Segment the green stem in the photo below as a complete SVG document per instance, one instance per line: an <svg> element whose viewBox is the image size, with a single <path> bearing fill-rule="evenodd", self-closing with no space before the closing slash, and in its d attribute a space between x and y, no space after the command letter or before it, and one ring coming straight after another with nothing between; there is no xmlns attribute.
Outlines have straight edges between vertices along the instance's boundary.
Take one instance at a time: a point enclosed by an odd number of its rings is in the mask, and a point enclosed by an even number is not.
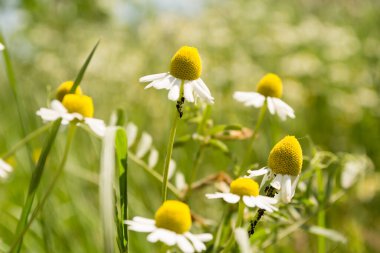
<svg viewBox="0 0 380 253"><path fill-rule="evenodd" d="M244 167L248 165L250 160L250 156L252 152L254 143L258 133L258 131L262 123L265 116L266 111L267 107L267 102L266 99L262 107L261 108L258 120L253 131L252 137L250 138L250 142L248 146L248 148L245 154L242 166L240 169L238 174L240 175L242 167Z"/></svg>
<svg viewBox="0 0 380 253"><path fill-rule="evenodd" d="M242 199L239 202L238 213L237 222L236 220L235 229L241 227L243 219L244 213L245 205ZM233 230L231 235L226 245L226 246L222 252L225 253L229 253L234 245L235 241L235 237L234 230Z"/></svg>
<svg viewBox="0 0 380 253"><path fill-rule="evenodd" d="M164 164L163 176L162 193L162 198L163 202L165 202L167 197L167 190L168 178L169 166L172 154L174 141L175 137L178 120L179 118L176 112L175 111L170 133L169 140L167 148L167 151Z"/></svg>
<svg viewBox="0 0 380 253"><path fill-rule="evenodd" d="M33 139L40 135L46 131L50 128L52 124L46 124L32 132L26 136L12 147L8 152L3 155L2 154L2 159L5 160L12 156L16 151L22 147L27 143Z"/></svg>
<svg viewBox="0 0 380 253"><path fill-rule="evenodd" d="M41 179L44 169L47 158L50 152L52 146L56 138L62 119L60 118L54 122L53 126L47 139L44 146L35 169L34 169L30 183L27 197L25 203L23 207L21 216L16 229L16 234L20 234L22 230L23 230L27 223L28 217L32 207L34 200L35 195ZM14 251L9 252L17 252L17 253L21 250L22 242L22 236Z"/></svg>
<svg viewBox="0 0 380 253"><path fill-rule="evenodd" d="M322 170L319 168L317 168L317 176L318 188L320 199L319 198L320 205L324 206L325 205L324 200L324 191L323 174ZM326 227L326 222L325 224L326 219L325 210L324 208L321 208L318 213L318 218L317 216L318 222L318 226L324 228ZM326 252L326 242L325 237L321 236L318 236L318 253L322 253Z"/></svg>
<svg viewBox="0 0 380 253"><path fill-rule="evenodd" d="M8 252L13 252L17 246L18 242L22 242L23 237L34 220L37 216L39 212L43 207L57 182L65 166L73 138L75 134L76 127L75 123L70 124L64 151L62 159L59 166L56 174L52 181L48 187L46 192L45 194L41 199L39 203L34 210L29 220L20 232L17 233L17 237L11 248L12 249Z"/></svg>

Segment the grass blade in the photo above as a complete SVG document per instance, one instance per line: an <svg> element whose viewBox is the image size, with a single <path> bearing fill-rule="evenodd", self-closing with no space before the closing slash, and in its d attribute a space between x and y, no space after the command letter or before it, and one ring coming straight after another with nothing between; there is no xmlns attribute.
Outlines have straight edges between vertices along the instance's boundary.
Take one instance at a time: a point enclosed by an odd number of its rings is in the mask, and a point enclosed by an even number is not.
<svg viewBox="0 0 380 253"><path fill-rule="evenodd" d="M82 79L89 64L100 42L100 40L99 40L94 47L91 52L88 56L86 60L82 66L75 80L73 85L70 90L70 93L74 93L76 89L79 85L82 80Z"/></svg>

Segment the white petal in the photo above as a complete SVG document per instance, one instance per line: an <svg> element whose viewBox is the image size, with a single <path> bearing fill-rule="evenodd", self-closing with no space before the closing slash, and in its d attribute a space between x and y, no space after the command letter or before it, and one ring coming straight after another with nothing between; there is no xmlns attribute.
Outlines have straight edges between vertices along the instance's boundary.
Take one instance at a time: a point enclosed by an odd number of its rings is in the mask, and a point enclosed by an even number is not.
<svg viewBox="0 0 380 253"><path fill-rule="evenodd" d="M274 115L276 111L275 110L275 106L273 101L271 97L267 97L267 104L269 111L272 115Z"/></svg>
<svg viewBox="0 0 380 253"><path fill-rule="evenodd" d="M300 175L298 175L294 180L292 184L291 195L291 197L292 199L295 194L295 190L296 190Z"/></svg>
<svg viewBox="0 0 380 253"><path fill-rule="evenodd" d="M153 141L152 136L145 132L143 132L143 133L137 147L136 156L139 158L141 158L145 156L151 147Z"/></svg>
<svg viewBox="0 0 380 253"><path fill-rule="evenodd" d="M206 194L205 196L209 199L214 199L223 198L226 193L217 192L213 194Z"/></svg>
<svg viewBox="0 0 380 253"><path fill-rule="evenodd" d="M149 75L141 77L139 80L139 82L151 82L156 80L161 79L167 76L168 75L170 74L166 72L167 73L162 73Z"/></svg>
<svg viewBox="0 0 380 253"><path fill-rule="evenodd" d="M153 225L155 224L155 220L150 219L138 216L135 216L133 219L133 221L143 224Z"/></svg>
<svg viewBox="0 0 380 253"><path fill-rule="evenodd" d="M275 107L276 112L278 115L282 120L286 120L287 117L294 118L295 118L294 110L287 104L280 99L278 98L272 98L273 103Z"/></svg>
<svg viewBox="0 0 380 253"><path fill-rule="evenodd" d="M260 196L260 195L256 197L256 201L258 204L258 206L263 206L263 209L267 210L269 212L277 211L279 209L276 207L272 205L275 204L279 201L274 198L269 197L265 196Z"/></svg>
<svg viewBox="0 0 380 253"><path fill-rule="evenodd" d="M250 207L254 208L253 207L257 206L257 204L255 198L251 196L243 196L243 202L244 202L246 206Z"/></svg>
<svg viewBox="0 0 380 253"><path fill-rule="evenodd" d="M213 238L212 234L208 233L203 233L199 234L195 234L194 236L198 238L200 241L205 242L211 241Z"/></svg>
<svg viewBox="0 0 380 253"><path fill-rule="evenodd" d="M12 170L12 169L11 165L10 165L4 161L5 160L0 159L0 170L5 170L3 171L11 172Z"/></svg>
<svg viewBox="0 0 380 253"><path fill-rule="evenodd" d="M285 175L283 176L282 185L282 191L281 189L282 201L285 203L289 203L291 200L292 189L291 184L291 179L289 175Z"/></svg>
<svg viewBox="0 0 380 253"><path fill-rule="evenodd" d="M278 190L282 189L281 188L282 176L281 174L277 174L271 183L271 186Z"/></svg>
<svg viewBox="0 0 380 253"><path fill-rule="evenodd" d="M262 168L258 170L250 170L246 171L250 174L249 175L248 177L254 177L264 175L270 172L270 171L267 167L263 167L265 168Z"/></svg>
<svg viewBox="0 0 380 253"><path fill-rule="evenodd" d="M0 51L4 50L5 47L4 46L1 42L0 44Z"/></svg>
<svg viewBox="0 0 380 253"><path fill-rule="evenodd" d="M153 87L157 89L170 89L172 87L175 80L175 78L169 75L162 79L156 80L152 82L143 89L149 89L147 88Z"/></svg>
<svg viewBox="0 0 380 253"><path fill-rule="evenodd" d="M182 251L186 253L192 253L194 252L194 248L191 244L186 238L185 236L176 234L177 244Z"/></svg>
<svg viewBox="0 0 380 253"><path fill-rule="evenodd" d="M60 101L56 100L52 100L50 104L51 109L52 109L58 112L63 113L67 113L67 110Z"/></svg>
<svg viewBox="0 0 380 253"><path fill-rule="evenodd" d="M35 113L39 116L45 121L51 122L49 121L54 121L62 116L61 115L59 112L58 112L54 110L46 108L41 108Z"/></svg>
<svg viewBox="0 0 380 253"><path fill-rule="evenodd" d="M239 92L239 91L234 93L233 98L238 101L244 103L245 106L253 106L257 108L263 106L265 99L266 98L262 95L256 92Z"/></svg>
<svg viewBox="0 0 380 253"><path fill-rule="evenodd" d="M187 101L192 103L194 102L193 89L191 84L187 82L184 85L184 96Z"/></svg>
<svg viewBox="0 0 380 253"><path fill-rule="evenodd" d="M180 191L185 189L187 185L185 179L184 174L180 172L177 172L175 178L175 185L178 190L180 190Z"/></svg>
<svg viewBox="0 0 380 253"><path fill-rule="evenodd" d="M148 235L147 240L150 242L154 243L158 241L162 241L163 242L167 245L172 246L176 243L176 233L173 232L165 229L162 229L158 228L150 234Z"/></svg>
<svg viewBox="0 0 380 253"><path fill-rule="evenodd" d="M190 232L186 232L184 235L190 240L193 245L196 252L200 252L206 250L206 248L205 244L191 233Z"/></svg>
<svg viewBox="0 0 380 253"><path fill-rule="evenodd" d="M152 148L149 155L148 162L148 167L150 168L154 168L157 164L159 158L159 154L157 150L158 149Z"/></svg>
<svg viewBox="0 0 380 253"><path fill-rule="evenodd" d="M137 126L133 123L130 122L126 127L127 136L128 140L128 148L132 146L133 145L135 141L137 136L138 130Z"/></svg>
<svg viewBox="0 0 380 253"><path fill-rule="evenodd" d="M267 175L266 173L262 179L261 183L260 184L260 189L262 189L262 188L266 183L268 181L269 177L268 172Z"/></svg>
<svg viewBox="0 0 380 253"><path fill-rule="evenodd" d="M180 84L179 86L177 80L174 85L170 88L170 90L168 94L168 99L173 101L177 101L179 99L180 91Z"/></svg>
<svg viewBox="0 0 380 253"><path fill-rule="evenodd" d="M128 229L132 231L141 232L152 232L156 230L156 227L151 225L141 224L137 224L133 223L135 224L125 223L128 225Z"/></svg>
<svg viewBox="0 0 380 253"><path fill-rule="evenodd" d="M201 79L198 79L191 82L194 90L194 93L200 98L204 101L210 104L212 104L214 103L214 99L211 95L207 87L205 89L205 85Z"/></svg>
<svg viewBox="0 0 380 253"><path fill-rule="evenodd" d="M229 203L236 203L240 200L240 196L230 193L225 193L223 197L224 200Z"/></svg>
<svg viewBox="0 0 380 253"><path fill-rule="evenodd" d="M103 120L92 118L85 118L85 122L94 133L99 136L102 137L105 135L106 127L106 126Z"/></svg>

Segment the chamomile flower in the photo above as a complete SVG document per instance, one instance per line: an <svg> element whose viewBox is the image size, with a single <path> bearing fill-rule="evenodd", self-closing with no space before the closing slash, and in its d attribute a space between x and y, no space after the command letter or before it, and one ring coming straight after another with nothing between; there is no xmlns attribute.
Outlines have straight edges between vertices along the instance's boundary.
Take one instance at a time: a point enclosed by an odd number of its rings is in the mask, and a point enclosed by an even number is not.
<svg viewBox="0 0 380 253"><path fill-rule="evenodd" d="M293 136L286 136L274 146L270 153L268 160L268 166L258 170L248 170L249 175L246 177L252 177L264 175L261 185L262 186L269 180L271 180L270 185L274 188L279 191L279 198L285 203L289 203L294 196L296 187L301 173L303 159L301 147L297 139Z"/></svg>
<svg viewBox="0 0 380 253"><path fill-rule="evenodd" d="M124 221L128 225L129 230L140 232L150 233L147 238L148 241L154 243L160 241L169 246L173 246L177 245L182 251L187 253L200 252L206 250L205 242L212 240L212 235L207 233L203 234L193 234L189 231L192 225L191 214L188 205L179 201L173 200L166 200L156 212L154 220L141 217L135 217L131 220Z"/></svg>
<svg viewBox="0 0 380 253"><path fill-rule="evenodd" d="M12 172L12 166L6 162L4 160L0 159L0 178L7 178L10 172Z"/></svg>
<svg viewBox="0 0 380 253"><path fill-rule="evenodd" d="M4 50L5 47L4 46L1 42L0 44L0 51Z"/></svg>
<svg viewBox="0 0 380 253"><path fill-rule="evenodd" d="M106 127L104 121L99 119L93 118L94 110L93 102L91 97L85 95L73 94L68 94L63 97L62 103L56 99L51 102L50 108L40 108L36 114L40 116L43 120L47 122L54 121L59 118L62 118L62 124L67 125L68 123L73 121L79 123L83 123L89 126L92 131L99 136L104 136L105 131Z"/></svg>
<svg viewBox="0 0 380 253"><path fill-rule="evenodd" d="M210 104L214 103L214 99L211 94L209 89L200 77L202 69L201 60L197 48L187 46L183 46L174 55L171 60L169 72L162 73L144 76L139 79L140 82L149 82L145 89L152 87L159 89L165 89L169 90L168 97L170 100L177 101L180 99L181 91L183 91L183 95L186 100L193 103L197 97Z"/></svg>
<svg viewBox="0 0 380 253"><path fill-rule="evenodd" d="M249 178L239 178L231 182L230 187L230 192L224 193L219 192L212 194L206 194L207 199L214 199L221 198L225 201L229 203L238 203L241 199L247 207L257 207L261 209L264 209L269 212L277 211L277 207L272 205L277 203L276 199L265 196L259 195L259 185L253 180Z"/></svg>
<svg viewBox="0 0 380 253"><path fill-rule="evenodd" d="M294 110L287 104L281 100L283 87L280 77L275 74L269 73L262 78L257 85L256 92L245 92L239 91L235 92L233 96L235 100L244 103L245 106L252 106L258 108L267 105L268 109L271 114L277 114L282 120L286 120L286 117L295 118Z"/></svg>

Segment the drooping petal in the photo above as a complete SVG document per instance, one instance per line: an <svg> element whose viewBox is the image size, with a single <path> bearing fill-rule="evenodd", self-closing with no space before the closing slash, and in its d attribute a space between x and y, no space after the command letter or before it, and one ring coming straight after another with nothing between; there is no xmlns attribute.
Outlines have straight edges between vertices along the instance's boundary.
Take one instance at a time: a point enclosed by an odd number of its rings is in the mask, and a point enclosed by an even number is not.
<svg viewBox="0 0 380 253"><path fill-rule="evenodd" d="M99 136L102 137L105 135L106 127L106 126L103 120L92 118L85 118L85 122L94 133Z"/></svg>
<svg viewBox="0 0 380 253"><path fill-rule="evenodd" d="M287 104L280 99L278 98L272 98L272 99L276 112L281 119L282 120L286 120L287 117L294 118L295 118L294 110Z"/></svg>
<svg viewBox="0 0 380 253"><path fill-rule="evenodd" d="M140 232L152 232L157 229L156 228L154 224L143 223L139 221L133 220L127 220L123 223L128 225L128 229L133 231Z"/></svg>
<svg viewBox="0 0 380 253"><path fill-rule="evenodd" d="M289 203L291 200L292 189L291 184L291 179L289 175L285 175L283 176L282 185L282 191L281 189L282 201L285 203Z"/></svg>
<svg viewBox="0 0 380 253"><path fill-rule="evenodd" d="M233 94L233 98L238 101L243 103L246 106L252 106L257 108L263 106L265 99L266 98L262 95L256 92L242 92L238 91Z"/></svg>
<svg viewBox="0 0 380 253"><path fill-rule="evenodd" d="M194 251L194 247L192 245L185 236L177 234L176 236L178 248L179 247L183 252L188 253L193 253Z"/></svg>
<svg viewBox="0 0 380 253"><path fill-rule="evenodd" d="M190 240L193 245L196 252L202 252L200 251L206 250L206 248L205 244L191 233L190 232L186 232L184 235Z"/></svg>
<svg viewBox="0 0 380 253"><path fill-rule="evenodd" d="M275 114L275 104L274 106L273 98L269 97L267 97L267 104L269 112L273 115Z"/></svg>
<svg viewBox="0 0 380 253"><path fill-rule="evenodd" d="M282 189L281 188L282 176L281 174L277 174L271 183L271 186L278 190Z"/></svg>
<svg viewBox="0 0 380 253"><path fill-rule="evenodd" d="M214 98L212 97L210 92L207 87L200 78L199 79L192 81L194 92L198 97L207 103L212 104L214 103Z"/></svg>
<svg viewBox="0 0 380 253"><path fill-rule="evenodd" d="M213 194L206 194L206 197L209 199L214 199L223 198L225 193L217 192Z"/></svg>
<svg viewBox="0 0 380 253"><path fill-rule="evenodd" d="M161 73L149 75L144 76L139 79L139 82L150 82L164 78L168 75L170 74L166 72L167 73Z"/></svg>
<svg viewBox="0 0 380 253"><path fill-rule="evenodd" d="M45 121L50 122L50 121L54 121L62 116L61 115L59 112L58 112L52 109L45 108L41 108L35 113L39 116Z"/></svg>
<svg viewBox="0 0 380 253"><path fill-rule="evenodd" d="M172 87L175 80L176 79L172 76L168 75L162 79L156 80L152 82L143 89L149 89L147 88L153 87L157 89L170 89Z"/></svg>
<svg viewBox="0 0 380 253"><path fill-rule="evenodd" d="M139 223L144 224L153 225L155 224L155 220L142 217L138 216L135 216L132 220Z"/></svg>
<svg viewBox="0 0 380 253"><path fill-rule="evenodd" d="M194 236L196 237L203 242L207 242L212 240L213 238L212 234L208 233L203 233L199 234L195 234Z"/></svg>
<svg viewBox="0 0 380 253"><path fill-rule="evenodd" d="M178 83L176 81L175 83L170 89L168 95L168 99L173 101L177 101L179 99L180 93L180 85L176 84Z"/></svg>
<svg viewBox="0 0 380 253"><path fill-rule="evenodd" d="M52 109L60 113L67 113L67 110L60 101L56 100L52 100L50 104L51 109Z"/></svg>
<svg viewBox="0 0 380 253"><path fill-rule="evenodd" d="M224 200L229 203L234 203L232 204L236 203L240 200L240 196L238 195L237 195L230 193L225 193L223 197Z"/></svg>
<svg viewBox="0 0 380 253"><path fill-rule="evenodd" d="M295 194L295 190L296 190L300 175L299 174L296 178L295 176L294 182L293 180L291 192L292 193L291 196L292 199Z"/></svg>
<svg viewBox="0 0 380 253"><path fill-rule="evenodd" d="M187 101L192 103L194 102L193 89L191 84L189 83L191 82L185 82L184 87L184 96Z"/></svg>
<svg viewBox="0 0 380 253"><path fill-rule="evenodd" d="M137 136L138 130L137 126L133 123L130 122L126 127L126 129L128 140L128 148L132 146L133 145L135 141Z"/></svg>

